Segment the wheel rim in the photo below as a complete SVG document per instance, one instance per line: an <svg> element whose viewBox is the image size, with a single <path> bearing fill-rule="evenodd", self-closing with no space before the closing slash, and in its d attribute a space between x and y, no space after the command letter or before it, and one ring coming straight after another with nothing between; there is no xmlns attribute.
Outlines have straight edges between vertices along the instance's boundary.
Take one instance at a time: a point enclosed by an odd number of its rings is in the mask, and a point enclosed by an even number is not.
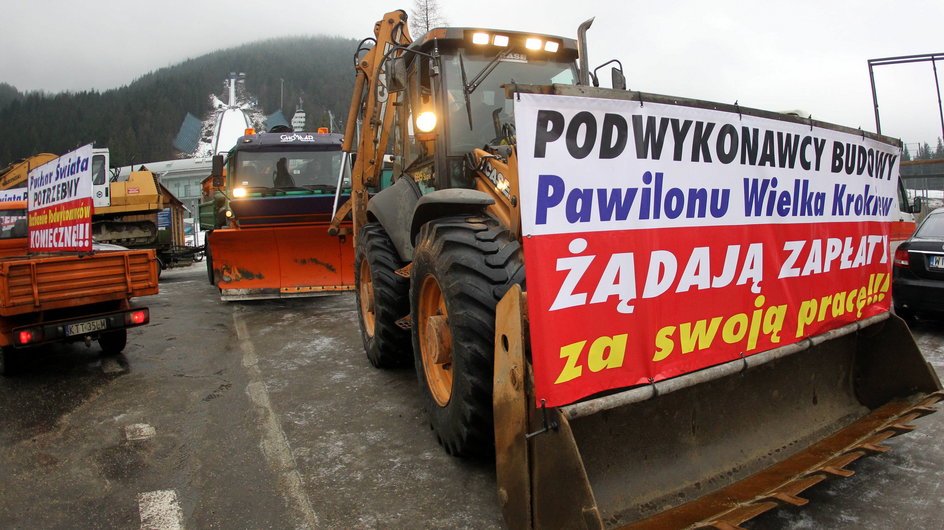
<svg viewBox="0 0 944 530"><path fill-rule="evenodd" d="M413 324L417 326L421 356L428 388L437 404L442 407L447 405L451 397L453 378L451 333L449 329L448 316L443 295L438 281L431 275L425 277L422 283L418 302L418 321Z"/></svg>
<svg viewBox="0 0 944 530"><path fill-rule="evenodd" d="M362 320L365 331L372 338L375 330L375 320L374 295L369 263L367 259L362 259L359 269L359 282L358 289Z"/></svg>

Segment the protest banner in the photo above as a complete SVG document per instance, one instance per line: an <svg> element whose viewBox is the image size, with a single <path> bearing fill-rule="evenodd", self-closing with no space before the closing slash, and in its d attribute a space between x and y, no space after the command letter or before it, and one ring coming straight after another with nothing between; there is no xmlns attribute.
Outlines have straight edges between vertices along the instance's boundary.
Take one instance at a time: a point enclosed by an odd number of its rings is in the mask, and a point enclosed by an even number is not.
<svg viewBox="0 0 944 530"><path fill-rule="evenodd" d="M56 251L90 251L92 247L91 227L92 205L92 175L91 168L92 146L89 144L30 171L28 182L29 247L31 251L43 252Z"/></svg>
<svg viewBox="0 0 944 530"><path fill-rule="evenodd" d="M15 201L23 201L27 200L27 188L14 188L12 189L0 190L0 202Z"/></svg>
<svg viewBox="0 0 944 530"><path fill-rule="evenodd" d="M695 107L623 100L521 94L515 105L526 275L536 398L551 406L564 405L602 391L656 382L795 342L890 309L889 231L896 203L900 148L859 135L792 122Z"/></svg>

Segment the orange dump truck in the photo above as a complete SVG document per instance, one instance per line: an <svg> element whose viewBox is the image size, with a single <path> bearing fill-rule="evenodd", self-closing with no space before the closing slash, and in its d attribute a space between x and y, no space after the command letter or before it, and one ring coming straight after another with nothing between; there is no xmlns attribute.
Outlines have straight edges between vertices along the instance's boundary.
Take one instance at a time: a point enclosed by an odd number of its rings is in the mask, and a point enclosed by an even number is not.
<svg viewBox="0 0 944 530"><path fill-rule="evenodd" d="M133 307L130 301L133 297L158 294L157 270L154 250L131 251L110 245L96 245L92 253L59 255L29 253L28 249L26 201L0 202L0 348L0 373L7 375L18 357L28 354L29 347L56 342L97 341L105 355L118 354L125 348L128 328L148 324L150 311L145 307Z"/></svg>

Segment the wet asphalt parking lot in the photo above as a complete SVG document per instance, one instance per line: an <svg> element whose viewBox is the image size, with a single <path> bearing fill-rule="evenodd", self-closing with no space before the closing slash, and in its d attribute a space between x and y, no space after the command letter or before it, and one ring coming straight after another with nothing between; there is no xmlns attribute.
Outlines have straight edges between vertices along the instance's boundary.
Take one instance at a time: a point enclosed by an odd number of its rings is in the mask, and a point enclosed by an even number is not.
<svg viewBox="0 0 944 530"><path fill-rule="evenodd" d="M502 528L492 463L455 460L440 449L428 426L412 369L387 371L372 369L362 350L353 295L224 304L207 281L202 262L191 267L163 272L160 294L136 301L151 308L151 324L131 331L125 354L115 358L100 358L96 344L47 347L20 362L18 375L0 380L0 528ZM777 510L751 522L751 528L941 528L944 524L944 412L916 420L917 430L888 442L893 451L852 464L855 476L819 485L808 491L809 506ZM939 374L944 373L944 321L918 321L913 330L919 345Z"/></svg>

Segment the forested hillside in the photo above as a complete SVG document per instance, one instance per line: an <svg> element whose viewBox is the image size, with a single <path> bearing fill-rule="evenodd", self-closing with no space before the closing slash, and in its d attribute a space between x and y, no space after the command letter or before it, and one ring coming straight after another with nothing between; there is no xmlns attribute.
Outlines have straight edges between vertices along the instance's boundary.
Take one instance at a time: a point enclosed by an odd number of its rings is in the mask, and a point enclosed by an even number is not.
<svg viewBox="0 0 944 530"><path fill-rule="evenodd" d="M171 145L187 112L203 119L209 110L209 94L213 93L226 100L223 82L229 72L245 72L247 92L257 97L259 105L267 116L279 110L281 80L284 80L283 111L289 120L301 95L311 128L320 126L328 109L340 118L346 117L353 82L353 55L357 41L330 37L299 37L270 40L215 52L149 73L126 86L112 90L54 94L21 93L0 78L0 167L20 158L41 152L63 153L88 143L111 148L112 164L125 165L133 162L164 160L178 155Z"/></svg>

